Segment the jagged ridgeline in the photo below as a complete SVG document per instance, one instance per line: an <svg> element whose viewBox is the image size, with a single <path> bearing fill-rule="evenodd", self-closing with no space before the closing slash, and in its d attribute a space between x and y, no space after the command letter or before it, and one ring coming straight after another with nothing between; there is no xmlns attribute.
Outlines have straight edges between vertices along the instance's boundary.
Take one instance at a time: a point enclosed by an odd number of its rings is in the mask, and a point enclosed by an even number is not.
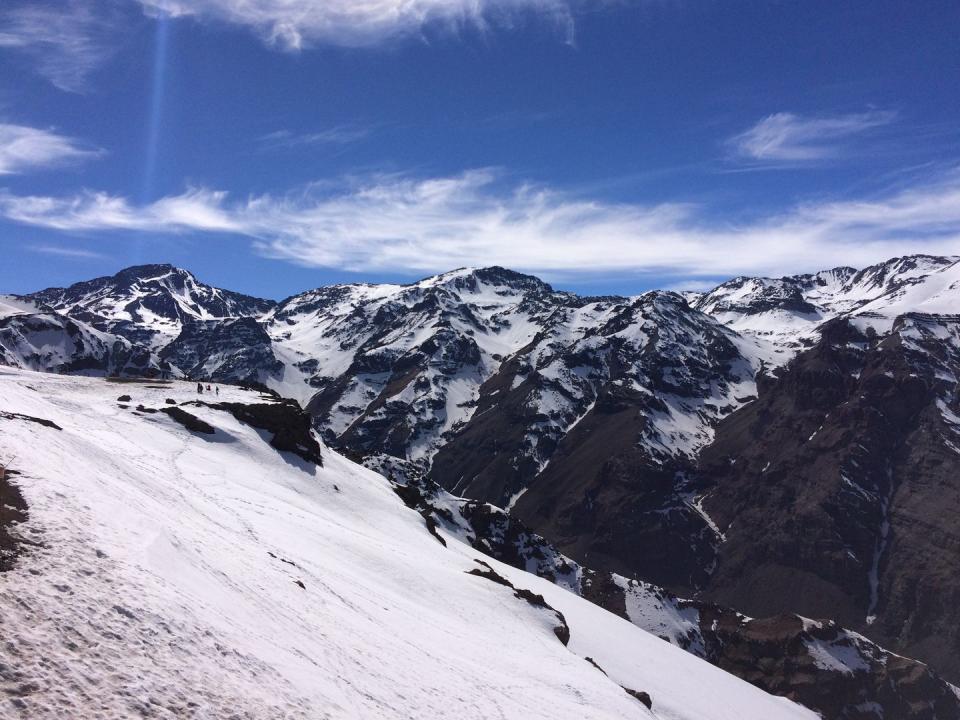
<svg viewBox="0 0 960 720"><path fill-rule="evenodd" d="M127 374L155 373L261 386L302 403L329 444L353 452L398 457L453 494L501 506L577 561L764 616L787 610L837 621L929 664L949 679L960 680L957 596L958 405L956 396L960 267L956 258L911 256L860 269L844 268L780 279L737 278L705 294L653 291L634 297L583 297L555 290L539 279L500 268L453 271L407 285L346 285L321 288L274 303L212 288L172 266L143 266L77 285L4 300L0 332L0 356L6 364L57 372Z"/></svg>

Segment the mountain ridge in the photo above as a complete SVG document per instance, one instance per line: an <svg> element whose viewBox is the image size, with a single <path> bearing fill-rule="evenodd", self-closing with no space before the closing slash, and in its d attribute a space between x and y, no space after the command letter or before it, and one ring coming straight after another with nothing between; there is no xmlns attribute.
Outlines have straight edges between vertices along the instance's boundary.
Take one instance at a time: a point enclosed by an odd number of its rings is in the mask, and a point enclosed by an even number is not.
<svg viewBox="0 0 960 720"><path fill-rule="evenodd" d="M726 539L729 509L701 468L704 453L730 444L715 434L771 398L788 398L793 366L829 350L833 325L846 322L855 352L885 338L905 338L925 327L933 334L908 355L928 384L945 374L960 376L952 354L938 360L936 346L949 334L945 311L960 309L960 263L957 258L918 255L895 258L857 271L846 268L781 278L736 278L694 298L667 291L595 298L558 291L533 277L501 268L460 269L404 285L353 284L318 288L266 306L248 302L246 317L199 312L161 328L139 324L125 308L134 297L123 292L102 316L74 302L29 312L31 302L56 299L51 293L22 296L0 320L0 361L29 368L92 374L157 374L256 385L296 399L313 414L315 426L329 444L347 451L385 453L414 464L447 491L503 507L576 560L629 577L635 574L682 595L708 594L735 560ZM904 606L868 625L869 591L857 590L850 596L857 610L842 612L844 623L893 647L933 659L947 678L960 678L960 669L949 660L956 641L934 629L946 611L936 611L904 633L893 632ZM956 467L948 428L955 409L926 394L931 421L926 430L945 468ZM862 560L856 582L884 589L910 567L896 571ZM883 515L872 512L860 530L863 549L874 546L883 532ZM763 614L799 609L787 590L771 595ZM770 487L786 497L797 478L791 470ZM180 286L153 285L150 291L178 296ZM806 422L791 405L786 423ZM904 324L911 317L933 318L927 325ZM716 599L738 607L737 598L718 595ZM214 297L201 287L190 299ZM783 562L773 553L761 561Z"/></svg>

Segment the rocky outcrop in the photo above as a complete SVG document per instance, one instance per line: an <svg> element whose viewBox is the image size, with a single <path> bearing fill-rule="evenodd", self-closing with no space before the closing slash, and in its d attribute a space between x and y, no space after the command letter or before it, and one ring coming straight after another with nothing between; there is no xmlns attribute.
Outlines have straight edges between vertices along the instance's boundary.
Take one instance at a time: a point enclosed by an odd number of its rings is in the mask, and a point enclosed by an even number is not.
<svg viewBox="0 0 960 720"><path fill-rule="evenodd" d="M502 585L514 591L514 597L525 601L534 608L541 609L552 615L556 623L553 628L553 632L564 646L568 645L570 637L570 629L563 614L546 602L542 595L537 594L525 588L516 588L513 583L497 573L486 562L476 560L483 567L471 569L468 573L491 581L497 584Z"/></svg>
<svg viewBox="0 0 960 720"><path fill-rule="evenodd" d="M706 658L721 668L750 682L770 693L787 697L818 712L829 720L882 720L887 717L917 720L937 720L960 717L960 701L954 688L943 681L921 663L886 651L860 635L843 629L831 621L814 621L795 615L783 615L762 619L750 619L716 606L699 605L700 630L705 639Z"/></svg>
<svg viewBox="0 0 960 720"><path fill-rule="evenodd" d="M248 404L227 402L219 403L207 403L200 401L193 401L184 404L203 405L211 408L228 412L241 422L256 428L264 430L271 434L269 444L278 451L293 453L308 463L323 466L321 446L315 437L310 416L302 410L298 404L289 400L278 400L271 403ZM171 412L166 407L163 412Z"/></svg>
<svg viewBox="0 0 960 720"><path fill-rule="evenodd" d="M179 407L166 407L159 410L166 414L190 431L208 435L213 435L216 431L214 427L190 413Z"/></svg>

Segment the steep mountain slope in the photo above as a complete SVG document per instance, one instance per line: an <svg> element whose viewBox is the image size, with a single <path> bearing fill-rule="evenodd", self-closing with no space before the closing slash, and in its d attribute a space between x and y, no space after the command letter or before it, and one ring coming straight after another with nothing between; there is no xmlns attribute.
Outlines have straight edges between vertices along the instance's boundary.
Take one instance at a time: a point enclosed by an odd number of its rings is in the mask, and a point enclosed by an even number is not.
<svg viewBox="0 0 960 720"><path fill-rule="evenodd" d="M751 391L758 344L739 338L706 316L691 311L679 295L655 292L636 298L584 298L556 291L536 278L500 268L458 270L407 285L349 285L318 289L275 304L202 285L188 272L165 265L131 267L113 276L22 297L109 338L124 338L155 366L175 375L265 385L308 406L329 440L354 449L383 451L430 466L433 456L475 417L495 406L522 405L530 423L503 461L521 468L495 491L477 467L470 470L471 493L506 503L544 467L564 436L613 385L644 396L658 420L647 424L643 441L647 452L660 460L691 455L710 438L710 426ZM507 383L511 392L493 397Z"/></svg>
<svg viewBox="0 0 960 720"><path fill-rule="evenodd" d="M582 302L573 296L554 292L548 285L532 277L497 268L455 271L406 286L348 286L328 289L286 300L274 314L271 333L278 345L307 359L299 366L310 375L307 383L317 391L307 405L331 439L354 448L379 449L407 458L427 462L447 434L464 424L474 413L481 384L497 371L503 359L531 342L537 333L554 322L553 316L568 303Z"/></svg>
<svg viewBox="0 0 960 720"><path fill-rule="evenodd" d="M699 720L814 718L813 714L782 698L774 698L549 582L477 553L450 535L444 545L428 532L420 515L405 508L383 477L325 450L322 467L270 446L260 431L226 409L190 404L197 395L190 384L125 384L8 370L1 372L0 458L22 472L16 479L29 507L28 520L14 529L34 543L0 579L0 622L3 626L0 666L4 713L33 718L76 716L232 717L669 718ZM223 400L251 412L264 398L225 387ZM119 387L130 400L115 401Z"/></svg>
<svg viewBox="0 0 960 720"><path fill-rule="evenodd" d="M395 490L408 506L421 512L429 526L442 529L498 560L544 578L628 620L638 626L774 694L791 698L829 718L856 718L860 720L883 720L887 718L960 718L958 691L921 663L884 650L861 635L842 628L830 620L814 621L791 613L753 620L718 604L680 599L649 583L585 567L559 552L552 544L503 511L488 504L454 497L420 475L413 465L381 454L367 457L363 462L398 484Z"/></svg>
<svg viewBox="0 0 960 720"><path fill-rule="evenodd" d="M98 330L88 324L60 314L47 307L14 299L6 300L0 299L0 364L49 372L111 375L120 374L139 375L164 372L169 369L167 365L148 350L120 336Z"/></svg>
<svg viewBox="0 0 960 720"><path fill-rule="evenodd" d="M960 404L957 393L960 365L960 317L913 314L898 317L890 334L881 337L860 317L835 319L821 329L819 343L799 356L761 390L759 399L719 425L715 442L701 455L700 470L706 493L702 505L723 534L716 568L705 587L705 595L751 614L771 614L788 609L813 616L828 613L841 623L860 630L899 651L927 661L951 678L960 677L957 597L960 592L955 570L960 559L960 459Z"/></svg>
<svg viewBox="0 0 960 720"><path fill-rule="evenodd" d="M502 370L484 385L475 418L440 449L431 467L430 477L456 493L506 506L519 517L575 557L630 576L636 572L656 582L684 584L689 577L673 578L673 569L706 565L714 537L697 510L678 495L678 474L691 463L698 449L710 441L714 422L753 395L753 366L741 351L746 343L709 318L691 310L677 294L654 292L626 302L584 306L574 318L511 358ZM691 545L690 536L703 537L703 543ZM687 562L678 562L677 555L693 555ZM583 328L570 338L569 327Z"/></svg>

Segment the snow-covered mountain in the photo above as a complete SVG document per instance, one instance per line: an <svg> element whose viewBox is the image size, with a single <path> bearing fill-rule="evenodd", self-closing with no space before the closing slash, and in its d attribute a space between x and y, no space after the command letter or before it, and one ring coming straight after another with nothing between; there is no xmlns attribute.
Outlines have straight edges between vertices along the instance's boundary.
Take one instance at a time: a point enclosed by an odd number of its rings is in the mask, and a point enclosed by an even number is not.
<svg viewBox="0 0 960 720"><path fill-rule="evenodd" d="M114 276L40 292L19 300L40 304L100 332L121 336L149 349L173 375L261 383L308 406L329 438L350 446L387 450L428 467L434 454L490 400L480 388L496 376L497 393L505 378L537 419L518 445L515 459L539 468L547 464L557 443L611 383L648 396L662 418L649 427L646 444L653 455L691 454L709 439L712 422L752 393L756 348L704 315L691 312L679 294L654 292L635 298L583 298L554 290L538 279L500 268L458 270L408 285L346 285L311 291L275 304L202 285L188 272L162 265L130 268Z"/></svg>
<svg viewBox="0 0 960 720"><path fill-rule="evenodd" d="M161 372L167 366L148 349L132 342L125 337L96 329L91 325L55 311L50 307L27 300L0 295L0 364L50 372L114 375L118 374L139 375L152 372Z"/></svg>
<svg viewBox="0 0 960 720"><path fill-rule="evenodd" d="M0 303L0 356L7 365L72 373L186 376L268 388L306 406L327 443L354 456L386 455L403 461L452 494L507 508L512 516L588 567L655 582L685 596L702 593L740 609L750 609L730 588L753 600L768 598L759 615L788 611L837 619L903 652L929 660L952 680L960 679L960 640L945 630L953 603L939 590L930 608L908 594L931 573L946 573L952 561L945 555L932 568L914 559L925 551L922 533L902 556L883 528L911 522L916 512L886 497L891 486L929 510L944 492L913 476L900 456L889 458L894 480L855 481L875 498L851 516L842 485L814 482L825 493L811 510L834 507L839 528L820 523L809 538L814 559L826 544L857 561L819 564L788 558L802 528L789 520L802 511L791 488L803 481L805 443L793 443L794 432L812 433L829 420L816 412L835 401L855 405L858 378L879 378L870 368L899 358L889 370L898 388L923 386L900 403L930 418L915 437L914 415L864 437L846 429L840 448L879 447L936 447L938 483L959 471L950 428L960 414L949 396L952 379L960 376L949 313L960 312L960 261L913 255L859 270L844 268L779 279L738 278L702 295L655 291L634 297L587 298L556 291L536 278L499 268L457 270L407 285L345 285L318 289L275 303L216 290L169 266L134 267L115 276ZM777 592L755 592L737 584L748 568L776 567L786 581ZM843 577L836 614L801 597L824 597L817 583ZM739 536L735 519L753 502L784 523L766 522L761 511L750 534ZM838 451L819 471L819 478L853 478ZM727 484L728 498L716 488L723 461L745 482ZM787 581L799 572L813 578L796 593ZM748 538L754 554L734 552L737 537ZM773 455L750 461L750 473L738 474L753 451ZM771 476L759 470L782 461L787 471ZM950 522L936 525L950 547ZM890 415L890 407L878 405L861 411Z"/></svg>
<svg viewBox="0 0 960 720"><path fill-rule="evenodd" d="M161 264L130 267L110 277L103 277L75 284L67 288L50 288L30 295L29 300L89 324L98 330L119 335L153 350L159 350L177 337L186 325L193 322L242 317L259 317L276 305L272 302L212 287L199 282L190 272L168 265Z"/></svg>
<svg viewBox="0 0 960 720"><path fill-rule="evenodd" d="M667 718L681 720L813 720L814 713L760 690L556 585L478 552L442 528L429 532L420 514L406 507L385 478L323 448L321 465L277 448L278 436L300 425L297 408L224 386L219 396L199 398L192 383L118 383L8 369L0 372L2 488L22 495L26 506L12 522L2 513L0 527L16 541L18 557L0 577L0 679L4 716L38 719L71 717L404 718ZM316 436L304 435L300 445L317 445Z"/></svg>
<svg viewBox="0 0 960 720"><path fill-rule="evenodd" d="M772 346L774 365L781 365L800 349L810 346L818 335L818 329L828 320L838 317L857 318L862 327L870 326L880 333L889 332L896 317L910 312L940 314L957 312L960 295L960 258L916 255L897 258L860 270L842 267L816 273L775 279L740 277L727 282L694 300L693 306L743 334L756 337Z"/></svg>

